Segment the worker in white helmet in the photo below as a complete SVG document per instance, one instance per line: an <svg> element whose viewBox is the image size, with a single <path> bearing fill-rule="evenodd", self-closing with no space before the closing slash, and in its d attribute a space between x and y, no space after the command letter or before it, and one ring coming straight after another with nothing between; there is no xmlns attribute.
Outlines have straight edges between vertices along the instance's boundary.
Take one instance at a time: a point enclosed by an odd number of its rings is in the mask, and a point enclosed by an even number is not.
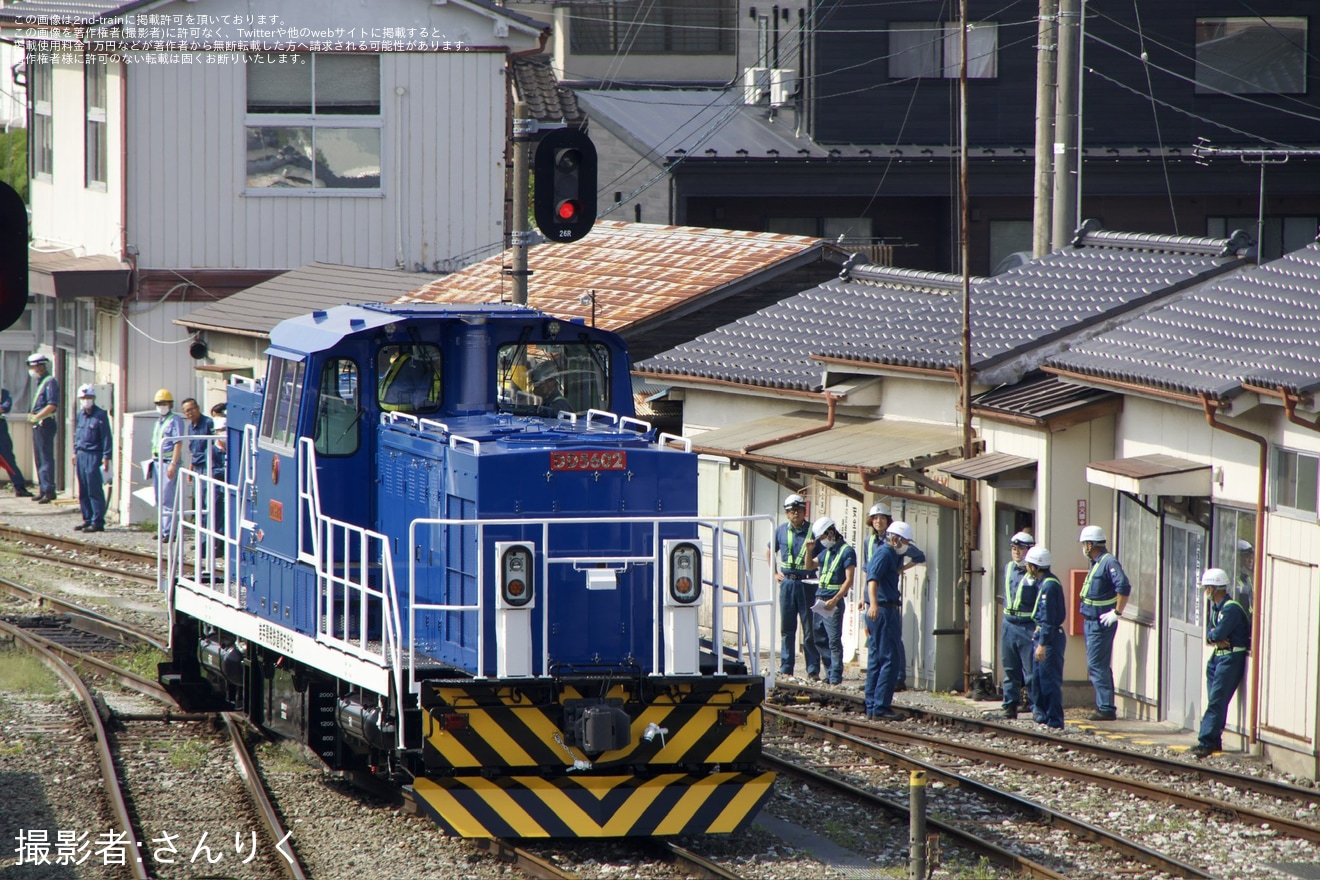
<svg viewBox="0 0 1320 880"><path fill-rule="evenodd" d="M1084 635L1087 651L1088 675L1095 691L1096 709L1087 718L1094 721L1116 721L1116 711L1112 670L1112 650L1118 622L1127 603L1131 588L1129 580L1115 556L1107 550L1105 533L1099 526L1089 525L1083 528L1079 537L1083 552L1090 564L1081 592L1081 615L1084 620Z"/></svg>
<svg viewBox="0 0 1320 880"><path fill-rule="evenodd" d="M831 517L821 517L813 525L812 532L817 544L816 560L819 579L815 599L824 605L813 616L813 632L827 682L836 685L841 684L843 671L842 631L845 600L853 585L857 564L855 549L845 541Z"/></svg>
<svg viewBox="0 0 1320 880"><path fill-rule="evenodd" d="M1207 707L1199 730L1198 745L1189 751L1195 757L1205 757L1222 750L1221 734L1225 727L1228 705L1241 682L1250 641L1250 620L1247 610L1237 601L1229 597L1229 576L1224 569L1212 568L1204 572L1200 581L1211 607L1206 640L1214 649L1206 669L1208 692Z"/></svg>
<svg viewBox="0 0 1320 880"><path fill-rule="evenodd" d="M1063 673L1067 636L1063 629L1067 614L1067 606L1062 584L1051 570L1052 558L1048 549L1035 544L1025 553L1023 561L1036 589L1032 615L1034 630L1031 637L1032 646L1031 698L1034 720L1056 730L1064 730L1063 701Z"/></svg>
<svg viewBox="0 0 1320 880"><path fill-rule="evenodd" d="M887 540L886 535L888 528L894 521L890 506L884 502L877 502L868 510L868 521L870 530L865 543L865 559L869 560L872 554ZM923 551L914 543L909 542L899 572L905 572L909 569L926 562L926 557ZM899 678L894 691L899 692L907 690L906 672L907 668L905 648L900 638L899 645Z"/></svg>
<svg viewBox="0 0 1320 880"><path fill-rule="evenodd" d="M779 675L792 676L795 666L797 631L800 623L802 634L802 650L806 660L808 679L819 680L821 657L815 643L811 610L817 586L811 581L816 569L816 547L807 516L807 500L796 492L785 497L783 504L787 520L776 528L767 556L779 588L779 602L781 639Z"/></svg>

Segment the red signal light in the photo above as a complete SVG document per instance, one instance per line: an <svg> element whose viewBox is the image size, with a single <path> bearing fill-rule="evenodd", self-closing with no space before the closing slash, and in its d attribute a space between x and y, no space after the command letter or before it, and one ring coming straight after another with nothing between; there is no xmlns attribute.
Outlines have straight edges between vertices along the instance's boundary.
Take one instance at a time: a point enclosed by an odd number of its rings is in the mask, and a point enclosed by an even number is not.
<svg viewBox="0 0 1320 880"><path fill-rule="evenodd" d="M578 216L581 209L577 200L569 199L560 202L557 206L556 213L559 220L565 222L573 222Z"/></svg>

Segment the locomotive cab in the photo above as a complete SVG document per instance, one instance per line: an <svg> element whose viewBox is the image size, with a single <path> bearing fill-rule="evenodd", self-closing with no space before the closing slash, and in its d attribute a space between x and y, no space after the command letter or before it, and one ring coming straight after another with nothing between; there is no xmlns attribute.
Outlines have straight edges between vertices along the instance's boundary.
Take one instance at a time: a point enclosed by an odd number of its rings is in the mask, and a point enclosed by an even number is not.
<svg viewBox="0 0 1320 880"><path fill-rule="evenodd" d="M197 551L211 536L194 520L180 517L180 539L192 538L193 569L177 565L175 541L164 577L175 614L173 661L162 668L162 681L192 702L237 705L272 732L306 741L331 767L383 773L408 786L425 809L449 832L468 836L557 837L729 832L746 825L770 791L773 776L758 769L763 691L756 611L773 603L755 593L746 545L748 518L698 518L696 458L678 438L660 436L633 415L627 351L617 336L522 307L498 306L345 306L286 321L272 332L266 379L230 388L230 505L219 558Z"/></svg>

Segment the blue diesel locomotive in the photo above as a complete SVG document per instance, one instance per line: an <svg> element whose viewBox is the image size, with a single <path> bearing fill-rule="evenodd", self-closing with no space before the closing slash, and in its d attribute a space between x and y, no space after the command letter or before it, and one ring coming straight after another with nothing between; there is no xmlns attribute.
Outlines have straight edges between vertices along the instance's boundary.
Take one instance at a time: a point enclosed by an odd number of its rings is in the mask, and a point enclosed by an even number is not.
<svg viewBox="0 0 1320 880"><path fill-rule="evenodd" d="M616 335L521 306L347 305L283 322L272 331L265 382L237 381L228 388L225 477L189 471L179 482L181 510L160 571L172 615L172 655L160 668L161 682L189 709L238 709L273 734L304 742L331 768L374 775L403 787L448 833L473 837L613 837L735 832L748 824L770 793L774 775L760 770L763 692L756 610L770 601L753 595L746 520L697 517L697 455L635 417L626 348Z"/></svg>

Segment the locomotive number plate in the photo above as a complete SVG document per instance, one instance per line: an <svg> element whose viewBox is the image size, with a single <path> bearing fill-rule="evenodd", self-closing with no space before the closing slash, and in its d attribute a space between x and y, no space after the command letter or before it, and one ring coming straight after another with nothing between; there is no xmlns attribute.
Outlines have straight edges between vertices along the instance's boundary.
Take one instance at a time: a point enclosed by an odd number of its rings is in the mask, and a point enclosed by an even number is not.
<svg viewBox="0 0 1320 880"><path fill-rule="evenodd" d="M593 451L591 452L551 452L550 457L551 470L573 471L626 470L626 451Z"/></svg>

